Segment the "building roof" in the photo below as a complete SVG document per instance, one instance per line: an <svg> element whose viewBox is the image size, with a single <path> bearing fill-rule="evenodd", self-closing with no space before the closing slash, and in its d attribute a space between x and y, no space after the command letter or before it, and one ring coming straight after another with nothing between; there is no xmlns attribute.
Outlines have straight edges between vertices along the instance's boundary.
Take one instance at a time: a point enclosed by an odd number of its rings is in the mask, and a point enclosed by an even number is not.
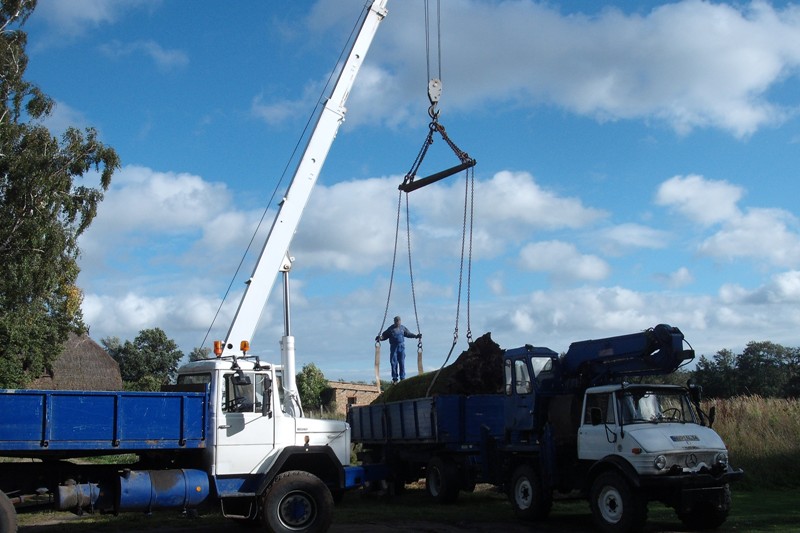
<svg viewBox="0 0 800 533"><path fill-rule="evenodd" d="M28 388L32 389L55 390L121 390L123 385L118 363L98 344L87 335L78 335L71 332L58 358L54 361L50 372L30 383Z"/></svg>
<svg viewBox="0 0 800 533"><path fill-rule="evenodd" d="M380 392L378 386L369 384L360 383L356 383L336 381L329 381L328 386L333 389L340 390L348 390L368 392Z"/></svg>

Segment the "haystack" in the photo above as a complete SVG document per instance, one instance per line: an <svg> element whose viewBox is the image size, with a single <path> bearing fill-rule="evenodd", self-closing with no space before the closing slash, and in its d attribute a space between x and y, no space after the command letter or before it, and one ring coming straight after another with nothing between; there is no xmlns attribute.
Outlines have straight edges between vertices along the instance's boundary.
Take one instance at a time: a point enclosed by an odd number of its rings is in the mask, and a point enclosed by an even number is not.
<svg viewBox="0 0 800 533"><path fill-rule="evenodd" d="M454 362L438 371L429 372L403 380L384 391L372 404L425 397L430 387L430 395L461 394L465 395L484 394L495 394L503 392L503 350L491 338L491 333L487 332L469 345L468 349L462 352Z"/></svg>

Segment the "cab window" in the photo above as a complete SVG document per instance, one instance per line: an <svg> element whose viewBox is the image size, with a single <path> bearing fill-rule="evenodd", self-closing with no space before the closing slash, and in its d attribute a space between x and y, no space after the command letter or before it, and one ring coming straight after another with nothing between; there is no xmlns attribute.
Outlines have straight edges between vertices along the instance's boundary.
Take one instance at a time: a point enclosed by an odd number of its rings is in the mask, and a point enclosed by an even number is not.
<svg viewBox="0 0 800 533"><path fill-rule="evenodd" d="M206 373L204 374L185 374L178 376L177 384L182 385L194 385L196 384L207 385L211 383L211 373Z"/></svg>
<svg viewBox="0 0 800 533"><path fill-rule="evenodd" d="M247 372L237 371L225 375L223 385L223 401L222 410L225 412L256 412L261 410L261 404L263 387L256 387L262 383L263 377L252 372Z"/></svg>
<svg viewBox="0 0 800 533"><path fill-rule="evenodd" d="M504 365L505 387L505 392L507 396L512 394L513 375L512 368L512 364L511 360L506 359Z"/></svg>
<svg viewBox="0 0 800 533"><path fill-rule="evenodd" d="M515 385L517 394L529 394L532 390L531 380L527 365L525 360L517 360L514 362L515 370Z"/></svg>
<svg viewBox="0 0 800 533"><path fill-rule="evenodd" d="M614 396L609 393L599 393L595 394L588 394L586 397L586 405L584 415L584 424L592 424L591 413L594 408L600 410L600 421L607 424L615 424Z"/></svg>

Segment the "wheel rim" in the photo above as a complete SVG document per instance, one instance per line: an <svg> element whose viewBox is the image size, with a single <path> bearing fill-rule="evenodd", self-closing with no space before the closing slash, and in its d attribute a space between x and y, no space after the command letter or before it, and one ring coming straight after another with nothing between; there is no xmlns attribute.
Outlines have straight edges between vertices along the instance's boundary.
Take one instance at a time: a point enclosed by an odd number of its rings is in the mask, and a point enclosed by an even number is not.
<svg viewBox="0 0 800 533"><path fill-rule="evenodd" d="M302 529L312 522L315 516L316 512L314 501L307 493L300 491L295 491L286 495L281 501L278 507L278 516L281 522L286 528L298 530Z"/></svg>
<svg viewBox="0 0 800 533"><path fill-rule="evenodd" d="M533 494L532 486L529 480L525 478L522 478L516 484L514 494L515 503L519 509L524 510L528 509L531 505Z"/></svg>
<svg viewBox="0 0 800 533"><path fill-rule="evenodd" d="M429 473L428 480L429 486L429 490L432 496L437 496L441 493L442 475L438 468L432 468Z"/></svg>
<svg viewBox="0 0 800 533"><path fill-rule="evenodd" d="M615 487L605 486L601 491L598 497L598 506L603 519L608 523L616 524L620 521L623 515L623 507L621 495Z"/></svg>

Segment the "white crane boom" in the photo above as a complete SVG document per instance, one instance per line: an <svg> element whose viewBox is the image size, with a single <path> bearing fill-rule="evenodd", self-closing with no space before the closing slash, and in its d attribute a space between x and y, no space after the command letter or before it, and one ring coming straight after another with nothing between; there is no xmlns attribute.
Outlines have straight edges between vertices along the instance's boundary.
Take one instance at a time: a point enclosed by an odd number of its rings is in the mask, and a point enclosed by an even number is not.
<svg viewBox="0 0 800 533"><path fill-rule="evenodd" d="M386 15L387 0L374 0L366 14L330 96L321 111L285 196L282 201L263 248L224 342L222 356L238 355L240 341L251 341L279 271L288 272L291 265L288 250L310 195L346 112L345 104L360 68L380 23ZM293 340L287 330L281 342L285 353L291 343L292 354L283 353L284 378L293 383L294 367ZM294 387L290 386L288 391L293 392ZM289 323L287 317L286 330Z"/></svg>

